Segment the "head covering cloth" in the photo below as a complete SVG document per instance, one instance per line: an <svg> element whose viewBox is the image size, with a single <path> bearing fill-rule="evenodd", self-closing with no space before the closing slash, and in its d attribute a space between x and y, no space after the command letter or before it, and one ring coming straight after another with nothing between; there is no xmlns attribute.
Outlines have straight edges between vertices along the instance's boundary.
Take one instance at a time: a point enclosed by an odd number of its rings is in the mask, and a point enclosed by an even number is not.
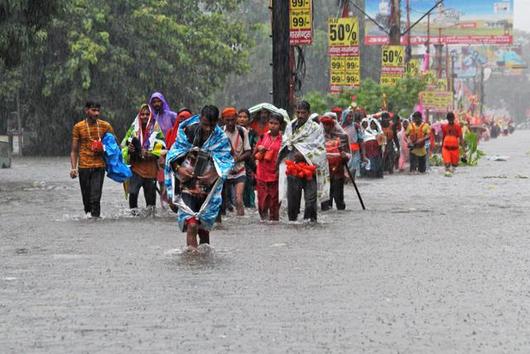
<svg viewBox="0 0 530 354"><path fill-rule="evenodd" d="M221 115L222 115L223 118L235 116L237 116L237 109L234 107L228 107L223 110Z"/></svg>
<svg viewBox="0 0 530 354"><path fill-rule="evenodd" d="M156 92L151 95L149 102L149 105L154 115L157 122L165 135L167 135L172 128L177 118L177 114L171 110L169 105L163 94L159 92ZM153 106L152 102L155 98L159 99L162 103L162 107L160 111L156 111Z"/></svg>
<svg viewBox="0 0 530 354"><path fill-rule="evenodd" d="M372 116L365 118L361 121L364 122L362 123L367 122L367 126L363 133L364 133L364 142L368 141L377 140L377 136L383 133L382 128L380 123L377 119ZM372 128L370 124L375 123L376 127L375 129Z"/></svg>

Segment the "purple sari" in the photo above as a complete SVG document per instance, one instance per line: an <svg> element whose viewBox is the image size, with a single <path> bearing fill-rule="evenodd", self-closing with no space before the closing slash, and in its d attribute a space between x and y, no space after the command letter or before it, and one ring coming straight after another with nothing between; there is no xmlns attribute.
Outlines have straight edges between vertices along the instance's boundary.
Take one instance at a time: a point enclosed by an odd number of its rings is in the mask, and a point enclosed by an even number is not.
<svg viewBox="0 0 530 354"><path fill-rule="evenodd" d="M165 137L172 128L177 118L177 114L171 110L168 103L163 94L159 92L154 92L149 100L149 104L151 108L155 118L163 133ZM155 97L161 100L163 104L162 108L158 113L152 106L152 102Z"/></svg>

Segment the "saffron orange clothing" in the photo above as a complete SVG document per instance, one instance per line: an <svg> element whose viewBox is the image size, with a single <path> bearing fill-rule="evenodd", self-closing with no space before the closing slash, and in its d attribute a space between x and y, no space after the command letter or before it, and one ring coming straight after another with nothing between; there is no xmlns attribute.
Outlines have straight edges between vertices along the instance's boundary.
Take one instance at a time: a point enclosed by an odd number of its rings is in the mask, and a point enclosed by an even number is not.
<svg viewBox="0 0 530 354"><path fill-rule="evenodd" d="M446 124L442 125L442 130L444 142L445 142L446 135L447 136L454 136L458 138L462 138L462 128L457 124L449 125L451 124Z"/></svg>
<svg viewBox="0 0 530 354"><path fill-rule="evenodd" d="M192 114L186 111L182 111L177 117L173 126L166 136L166 148L169 150L172 146L175 141L178 134L178 130L181 123L186 120L190 118Z"/></svg>
<svg viewBox="0 0 530 354"><path fill-rule="evenodd" d="M88 119L85 119L75 124L72 133L72 143L77 142L79 146L79 168L105 168L105 163L103 157L103 153L91 151L91 143L102 139L107 132L114 134L112 126L106 121L98 119L94 123L90 123Z"/></svg>
<svg viewBox="0 0 530 354"><path fill-rule="evenodd" d="M447 165L458 166L459 162L460 162L460 154L458 149L452 150L450 150L446 148L442 148L442 156L444 164Z"/></svg>
<svg viewBox="0 0 530 354"><path fill-rule="evenodd" d="M462 130L460 126L455 124L444 124L442 127L443 138L442 155L443 160L445 165L450 165L457 166L460 160L459 141L462 136Z"/></svg>
<svg viewBox="0 0 530 354"><path fill-rule="evenodd" d="M178 129L181 122L177 119L171 130L170 129L166 137L167 149L169 150L172 146L175 141L178 134Z"/></svg>
<svg viewBox="0 0 530 354"><path fill-rule="evenodd" d="M136 174L144 178L153 179L157 178L158 170L158 158L150 156L144 159L132 162L131 167L132 171Z"/></svg>
<svg viewBox="0 0 530 354"><path fill-rule="evenodd" d="M269 124L267 121L262 127L260 124L259 119L256 119L252 121L249 126L250 130L254 131L256 135L260 138L266 133L270 130Z"/></svg>
<svg viewBox="0 0 530 354"><path fill-rule="evenodd" d="M423 139L425 137L431 134L431 127L426 123L422 123L419 127L415 123L411 123L407 128L406 135L412 142ZM421 147L417 147L413 148L410 152L415 155L422 157L428 155L424 143Z"/></svg>

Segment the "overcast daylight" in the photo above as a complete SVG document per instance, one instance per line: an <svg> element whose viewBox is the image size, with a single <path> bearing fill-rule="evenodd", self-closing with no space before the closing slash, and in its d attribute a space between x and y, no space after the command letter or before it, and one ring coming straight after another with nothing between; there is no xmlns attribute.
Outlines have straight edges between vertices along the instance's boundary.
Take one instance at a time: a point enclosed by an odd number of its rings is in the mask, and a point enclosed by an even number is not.
<svg viewBox="0 0 530 354"><path fill-rule="evenodd" d="M530 353L530 4L527 0L0 0L0 354L155 353L348 353L421 354L470 353Z"/></svg>

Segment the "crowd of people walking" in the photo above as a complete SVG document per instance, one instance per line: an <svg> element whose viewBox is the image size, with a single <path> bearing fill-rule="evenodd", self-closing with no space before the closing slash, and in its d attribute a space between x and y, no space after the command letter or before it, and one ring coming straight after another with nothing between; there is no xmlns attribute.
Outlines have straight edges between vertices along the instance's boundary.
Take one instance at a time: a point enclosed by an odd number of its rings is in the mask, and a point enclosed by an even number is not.
<svg viewBox="0 0 530 354"><path fill-rule="evenodd" d="M228 213L243 217L246 208L256 208L262 221L279 222L282 200L286 200L288 221L297 221L304 197L303 219L316 223L319 210L326 211L334 206L339 210L345 209L344 186L350 179L354 184L356 177L381 178L396 171L422 175L429 170L429 156L440 146L447 177L453 174L460 161L460 150L464 144L463 129L452 112L447 113L446 121L440 124L440 135L419 112L415 112L408 118L402 118L391 112L383 111L369 115L354 103L344 109L336 107L323 114L312 113L310 103L301 100L296 106L293 119L283 110L268 104L259 105L250 109L227 107L220 111L216 106L206 105L196 114L186 107L174 113L162 94L157 92L152 95L146 103L140 106L120 145L120 157L129 172L123 179L131 213L137 215L139 194L142 188L147 209L154 214L158 192L162 206L168 206L177 213L179 229L187 234L187 244L191 250L210 242L210 229ZM96 102L88 101L84 109L85 117L74 126L72 134L71 163L70 177L79 177L84 210L87 215L95 218L100 217L100 203L105 172L109 169L107 144L117 143L112 126L100 118L101 106Z"/></svg>

